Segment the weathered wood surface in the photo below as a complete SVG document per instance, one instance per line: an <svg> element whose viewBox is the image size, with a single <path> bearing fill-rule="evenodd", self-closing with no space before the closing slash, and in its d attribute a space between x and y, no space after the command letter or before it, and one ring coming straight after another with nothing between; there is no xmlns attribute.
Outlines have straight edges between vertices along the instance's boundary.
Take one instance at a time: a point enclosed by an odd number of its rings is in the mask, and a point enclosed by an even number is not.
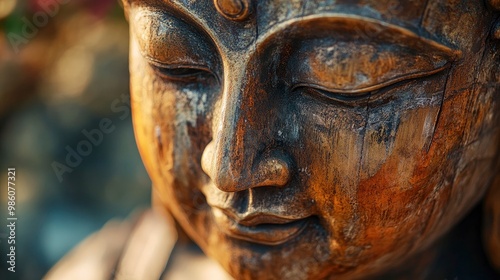
<svg viewBox="0 0 500 280"><path fill-rule="evenodd" d="M498 171L500 138L500 58L498 33L499 1L424 0L420 1L369 0L347 1L255 1L245 0L183 1L125 0L124 6L130 23L130 59L133 118L137 143L158 199L156 207L168 211L187 234L212 258L237 279L349 279L362 278L397 269L419 256L427 259L426 251L484 197ZM485 234L493 264L498 265L498 227ZM493 227L499 224L496 190L489 193L488 211L493 211Z"/></svg>
<svg viewBox="0 0 500 280"><path fill-rule="evenodd" d="M493 7L480 1L273 1L143 1L125 2L131 29L131 75L133 118L138 146L161 202L193 240L232 275L240 279L265 279L272 278L315 279L326 276L346 279L367 276L396 267L428 247L449 230L484 196L495 174L499 148L499 44L492 31L499 14Z"/></svg>

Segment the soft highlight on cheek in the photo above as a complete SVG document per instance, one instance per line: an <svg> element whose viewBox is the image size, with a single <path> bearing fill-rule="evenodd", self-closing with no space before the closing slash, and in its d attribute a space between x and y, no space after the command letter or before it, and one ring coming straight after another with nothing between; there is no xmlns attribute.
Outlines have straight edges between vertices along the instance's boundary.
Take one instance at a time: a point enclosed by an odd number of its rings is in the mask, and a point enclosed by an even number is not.
<svg viewBox="0 0 500 280"><path fill-rule="evenodd" d="M161 93L169 90L155 76L152 70L150 69L138 50L137 43L132 36L130 63L134 70L131 74L131 98L134 128L136 138L141 156L155 187L155 191L159 192L159 197L162 198L172 196L167 193L167 189L161 186L166 185L170 185L173 181L172 171L174 166L174 160L172 156L175 148L170 138L175 134L175 126L171 123L164 121L174 118L175 111L168 108L175 104L175 99L170 95Z"/></svg>
<svg viewBox="0 0 500 280"><path fill-rule="evenodd" d="M175 96L175 102L170 110L175 111L174 118L169 121L174 123L176 131L175 137L170 140L175 144L175 153L174 157L175 167L175 171L177 179L182 185L192 187L200 185L199 181L205 178L200 166L202 152L210 140L210 120L209 111L211 106L209 96L214 94L206 89L196 89L184 88L182 89L176 89L169 93Z"/></svg>
<svg viewBox="0 0 500 280"><path fill-rule="evenodd" d="M358 214L358 200L357 195L358 175L363 146L363 133L366 122L366 108L349 109L323 105L312 110L315 114L305 114L297 119L302 120L303 133L301 137L305 140L305 150L311 151L309 163L299 162L303 166L307 166L310 173L307 192L313 197L318 208L320 219L330 239L330 250L337 264L352 265L357 255L361 251L356 242L360 227L360 218Z"/></svg>
<svg viewBox="0 0 500 280"><path fill-rule="evenodd" d="M359 210L362 215L363 233L360 240L370 246L370 255L380 255L389 252L397 252L391 258L395 261L404 250L398 250L403 246L413 247L412 238L423 234L435 203L432 194L440 183L439 178L440 173L433 173L433 170L419 170L415 168L427 150L426 146L434 126L429 124L429 120L436 120L439 106L425 106L407 111L389 106L395 112L386 114L374 114L382 117L368 125L365 140L363 162L358 192ZM415 174L431 175L436 174L438 181L430 177L418 182L414 179Z"/></svg>

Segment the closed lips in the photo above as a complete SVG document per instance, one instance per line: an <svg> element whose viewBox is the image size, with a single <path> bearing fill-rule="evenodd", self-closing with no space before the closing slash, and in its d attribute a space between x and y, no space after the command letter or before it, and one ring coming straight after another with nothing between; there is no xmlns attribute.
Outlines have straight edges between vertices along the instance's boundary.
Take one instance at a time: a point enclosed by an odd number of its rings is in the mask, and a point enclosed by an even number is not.
<svg viewBox="0 0 500 280"><path fill-rule="evenodd" d="M265 245L278 245L286 242L297 236L308 224L308 217L300 218L294 218L282 217L274 215L260 213L252 214L240 219L235 215L219 208L212 208L216 223L223 232L229 236L238 239Z"/></svg>

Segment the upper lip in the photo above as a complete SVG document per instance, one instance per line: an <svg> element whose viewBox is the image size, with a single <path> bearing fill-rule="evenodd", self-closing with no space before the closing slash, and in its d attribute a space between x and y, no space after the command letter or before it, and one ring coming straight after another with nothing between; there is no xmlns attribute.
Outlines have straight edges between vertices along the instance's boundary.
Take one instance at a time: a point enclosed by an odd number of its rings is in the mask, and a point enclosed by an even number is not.
<svg viewBox="0 0 500 280"><path fill-rule="evenodd" d="M284 216L277 214L271 213L257 212L246 214L237 214L232 211L227 209L219 208L225 214L239 224L250 227L255 226L262 224L285 224L289 223L306 218L307 217L290 217Z"/></svg>
<svg viewBox="0 0 500 280"><path fill-rule="evenodd" d="M221 231L234 238L267 245L276 245L281 244L297 236L306 227L311 216L297 217L286 216L273 213L256 212L241 214L237 214L230 210L216 207L212 208L215 221Z"/></svg>

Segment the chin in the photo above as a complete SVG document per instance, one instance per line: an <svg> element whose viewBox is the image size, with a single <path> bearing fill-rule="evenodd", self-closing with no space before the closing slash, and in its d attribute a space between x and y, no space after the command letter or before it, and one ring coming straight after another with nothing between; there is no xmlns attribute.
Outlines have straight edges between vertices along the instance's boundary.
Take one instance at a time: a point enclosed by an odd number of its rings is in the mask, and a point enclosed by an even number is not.
<svg viewBox="0 0 500 280"><path fill-rule="evenodd" d="M300 233L284 243L273 245L269 245L233 237L221 230L215 221L211 211L207 209L194 215L185 215L187 207L182 207L182 216L177 219L188 235L197 243L207 256L215 260L232 276L236 279L346 279L360 278L364 275L378 272L374 269L370 269L373 265L355 262L345 257L341 251L336 249L336 243L326 231L317 218L313 218ZM172 211L179 214L179 211Z"/></svg>

